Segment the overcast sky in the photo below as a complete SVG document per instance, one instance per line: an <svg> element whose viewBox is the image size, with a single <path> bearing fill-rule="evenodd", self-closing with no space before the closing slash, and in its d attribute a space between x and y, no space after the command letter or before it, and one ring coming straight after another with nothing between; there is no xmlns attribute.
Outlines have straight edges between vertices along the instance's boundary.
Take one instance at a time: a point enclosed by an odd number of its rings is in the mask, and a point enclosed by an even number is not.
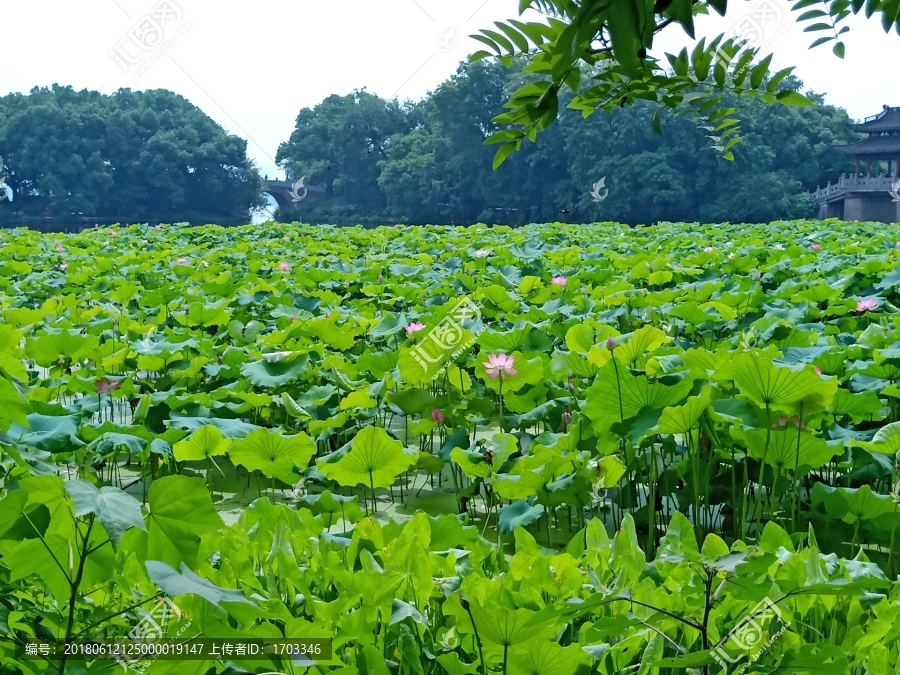
<svg viewBox="0 0 900 675"><path fill-rule="evenodd" d="M58 83L110 93L122 87L137 89L167 88L186 97L229 131L248 140L248 151L263 173L282 176L273 163L279 143L289 138L299 109L315 105L331 93L344 94L361 87L381 96L419 99L451 75L465 56L479 48L467 35L496 21L517 16L518 0L165 0L170 6L159 7L159 0L31 0L4 3L0 30L3 58L0 95ZM807 50L816 35L804 34L783 0L732 1L728 18L701 18L698 32L716 35L740 24L759 33L759 42L774 54L777 65L797 67L796 74L812 89L826 94L826 102L844 107L857 119L877 113L883 104L900 105L897 67L900 62L900 35L884 33L878 21L855 17L847 19L846 60L832 56L829 45ZM154 17L168 44L161 57L143 72L128 62L143 52L130 34L134 28L136 39L150 41L156 36L147 16ZM653 52L676 51L689 39L674 25L660 36Z"/></svg>

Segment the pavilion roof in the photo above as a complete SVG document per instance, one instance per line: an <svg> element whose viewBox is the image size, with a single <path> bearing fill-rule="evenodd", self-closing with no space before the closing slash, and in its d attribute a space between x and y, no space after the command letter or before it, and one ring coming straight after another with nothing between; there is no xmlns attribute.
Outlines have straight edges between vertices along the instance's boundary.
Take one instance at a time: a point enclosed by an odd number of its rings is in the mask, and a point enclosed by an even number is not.
<svg viewBox="0 0 900 675"><path fill-rule="evenodd" d="M880 133L896 131L900 131L900 107L891 107L885 106L881 113L868 118L861 124L849 125L856 131L867 133Z"/></svg>
<svg viewBox="0 0 900 675"><path fill-rule="evenodd" d="M893 135L873 136L854 143L843 145L835 145L831 147L836 151L845 154L860 156L867 156L871 158L890 159L894 159L900 157L900 134Z"/></svg>

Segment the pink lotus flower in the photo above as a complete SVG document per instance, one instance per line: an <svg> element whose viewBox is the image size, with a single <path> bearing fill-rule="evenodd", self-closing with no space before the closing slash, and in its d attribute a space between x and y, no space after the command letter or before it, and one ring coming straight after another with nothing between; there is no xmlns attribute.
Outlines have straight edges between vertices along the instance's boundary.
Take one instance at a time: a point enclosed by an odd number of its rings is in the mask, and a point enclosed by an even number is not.
<svg viewBox="0 0 900 675"><path fill-rule="evenodd" d="M176 262L179 264L186 264L188 261L186 257L179 257Z"/></svg>
<svg viewBox="0 0 900 675"><path fill-rule="evenodd" d="M810 247L814 250L820 250L822 247L820 243L813 243Z"/></svg>
<svg viewBox="0 0 900 675"><path fill-rule="evenodd" d="M426 325L418 322L413 322L404 327L408 335L412 335L414 333L422 330L426 328Z"/></svg>
<svg viewBox="0 0 900 675"><path fill-rule="evenodd" d="M281 261L278 266L279 270L287 272L291 270L291 265L287 262Z"/></svg>
<svg viewBox="0 0 900 675"><path fill-rule="evenodd" d="M480 249L475 252L475 257L478 258L486 258L490 255L490 251L486 249Z"/></svg>
<svg viewBox="0 0 900 675"><path fill-rule="evenodd" d="M345 289L350 287L350 282L349 280L345 280L343 284Z"/></svg>
<svg viewBox="0 0 900 675"><path fill-rule="evenodd" d="M160 230L162 229L162 226L160 224L156 224L158 225L155 225L155 229Z"/></svg>
<svg viewBox="0 0 900 675"><path fill-rule="evenodd" d="M581 293L586 295L587 294L589 293L589 289L585 286L584 285L581 289Z"/></svg>
<svg viewBox="0 0 900 675"><path fill-rule="evenodd" d="M56 251L61 253L64 252L65 252L65 248L60 246L61 247L57 247Z"/></svg>
<svg viewBox="0 0 900 675"><path fill-rule="evenodd" d="M497 354L491 353L488 358L488 361L481 363L485 366L488 376L494 381L498 376L503 380L507 374L514 376L518 374L514 367L514 357L506 354Z"/></svg>
<svg viewBox="0 0 900 675"><path fill-rule="evenodd" d="M378 279L379 282L381 282L385 279L384 278L383 274L379 274Z"/></svg>
<svg viewBox="0 0 900 675"><path fill-rule="evenodd" d="M286 235L283 238L284 241L290 241L290 237Z"/></svg>
<svg viewBox="0 0 900 675"><path fill-rule="evenodd" d="M858 302L856 309L857 312L864 312L876 309L878 304L876 300L872 298L868 298Z"/></svg>
<svg viewBox="0 0 900 675"><path fill-rule="evenodd" d="M294 322L296 318L294 314L290 314L289 317L290 321L293 322Z"/></svg>
<svg viewBox="0 0 900 675"><path fill-rule="evenodd" d="M114 230L110 230L110 235L112 236L116 236L117 232Z"/></svg>
<svg viewBox="0 0 900 675"><path fill-rule="evenodd" d="M563 276L559 276L551 278L551 284L559 286L565 289L567 282L567 278Z"/></svg>
<svg viewBox="0 0 900 675"><path fill-rule="evenodd" d="M431 419L435 424L439 424L443 422L446 416L440 412L437 408L433 408L431 415Z"/></svg>
<svg viewBox="0 0 900 675"><path fill-rule="evenodd" d="M714 247L710 246L707 246L703 248L703 252L708 253L710 253L714 251Z"/></svg>
<svg viewBox="0 0 900 675"><path fill-rule="evenodd" d="M111 381L106 378L101 378L96 381L95 384L97 387L99 395L105 394L112 390L118 390L122 384L122 381Z"/></svg>
<svg viewBox="0 0 900 675"><path fill-rule="evenodd" d="M821 375L823 371L822 370L818 365L815 365L814 368L815 372L820 375Z"/></svg>
<svg viewBox="0 0 900 675"><path fill-rule="evenodd" d="M59 267L60 267L61 270L65 270L68 268L68 264L66 263L61 263Z"/></svg>
<svg viewBox="0 0 900 675"><path fill-rule="evenodd" d="M609 335L607 338L605 345L606 347L609 351L613 351L614 350L616 346L616 342L613 336Z"/></svg>

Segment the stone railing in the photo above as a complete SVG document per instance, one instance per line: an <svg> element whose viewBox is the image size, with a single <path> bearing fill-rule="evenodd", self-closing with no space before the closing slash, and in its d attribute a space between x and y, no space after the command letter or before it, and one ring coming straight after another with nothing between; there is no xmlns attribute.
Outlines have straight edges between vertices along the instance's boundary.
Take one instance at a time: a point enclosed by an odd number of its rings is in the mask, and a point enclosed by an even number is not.
<svg viewBox="0 0 900 675"><path fill-rule="evenodd" d="M867 192L890 191L897 181L895 178L886 176L845 176L843 174L835 185L830 183L824 188L817 189L815 195L817 200L822 201L827 199L832 196L847 192Z"/></svg>

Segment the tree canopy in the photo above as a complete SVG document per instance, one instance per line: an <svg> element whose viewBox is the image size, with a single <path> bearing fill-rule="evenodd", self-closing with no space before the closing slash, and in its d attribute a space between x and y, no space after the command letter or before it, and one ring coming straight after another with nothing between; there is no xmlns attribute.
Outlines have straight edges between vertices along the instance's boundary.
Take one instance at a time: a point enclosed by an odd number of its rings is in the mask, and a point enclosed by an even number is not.
<svg viewBox="0 0 900 675"><path fill-rule="evenodd" d="M247 209L260 203L261 182L246 154L247 141L230 134L185 98L166 90L135 92L125 88L110 95L55 85L51 88L35 88L27 95L15 93L0 98L0 155L4 159L2 170L15 194L15 204L4 207L8 214L10 206L26 216L48 211L59 216L78 214L134 220L246 220Z"/></svg>
<svg viewBox="0 0 900 675"><path fill-rule="evenodd" d="M509 94L537 77L528 71L528 59L516 59L507 67L494 58L461 65L457 73L418 104L402 107L366 92L330 98L314 108L301 111L291 142L283 145L278 157L295 179L305 174L309 183L332 173L332 200L306 205L303 218L318 222L382 222L443 223L617 220L634 224L697 219L755 222L816 215L816 204L807 192L852 169L852 159L829 151L831 143L854 140L846 111L824 104L820 95L807 92L810 107L771 106L758 99L744 104L742 125L744 141L730 163L706 143L705 134L691 120L666 111L660 117L668 129L660 136L646 123L654 104L644 101L585 119L576 110L563 106L557 123L547 129L541 143L527 145L495 171L490 163L494 150L483 142L504 127L496 121ZM799 92L803 85L791 75L779 83L777 91ZM380 130L375 151L367 152L366 128ZM603 178L608 194L600 201L591 196L592 187Z"/></svg>

